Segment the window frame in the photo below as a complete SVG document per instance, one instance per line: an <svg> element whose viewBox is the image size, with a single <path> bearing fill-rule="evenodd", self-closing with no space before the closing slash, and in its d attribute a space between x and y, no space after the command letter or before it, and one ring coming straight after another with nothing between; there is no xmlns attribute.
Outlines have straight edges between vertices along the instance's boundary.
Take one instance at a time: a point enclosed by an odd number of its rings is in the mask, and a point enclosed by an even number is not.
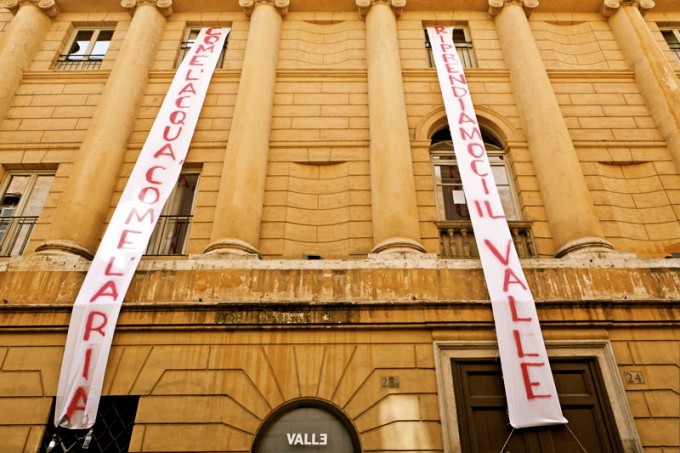
<svg viewBox="0 0 680 453"><path fill-rule="evenodd" d="M193 32L201 32L199 31L206 26L187 26L183 34L175 61L174 68L178 68L186 55L192 47L195 42L195 38L190 38ZM226 52L228 45L228 36L227 36L216 65L216 69L219 69L223 67Z"/></svg>
<svg viewBox="0 0 680 453"><path fill-rule="evenodd" d="M610 340L567 340L563 341L545 341L549 358L594 359L598 366L602 379L602 385L611 406L614 422L624 451L642 452L642 445L634 423L634 419L627 400ZM444 451L455 453L462 452L461 447L460 424L458 418L451 362L452 359L498 359L498 342L490 341L439 341L433 343L438 399Z"/></svg>
<svg viewBox="0 0 680 453"><path fill-rule="evenodd" d="M101 26L103 27L74 27L65 49L65 53L61 54L54 68L61 71L76 70L96 70L100 68L101 64L104 60L112 42L115 31L115 27ZM83 54L76 54L70 51L77 41L78 34L82 32L91 32L93 33ZM106 41L99 41L99 37L102 32L111 32L111 38L104 54L91 54L97 43ZM94 56L99 58L91 58Z"/></svg>
<svg viewBox="0 0 680 453"><path fill-rule="evenodd" d="M453 142L450 140L443 140L430 145L429 149L430 161L432 169L433 180L435 195L435 205L437 213L437 220L440 222L457 221L470 221L470 219L450 219L446 218L446 208L443 189L446 185L438 180L436 167L449 166L457 166L457 162ZM497 145L492 143L488 140L489 133L486 129L481 129L482 136L486 139L484 141L486 151L493 174L493 167L503 167L507 180L507 184L503 186L508 188L513 209L512 213L505 212L506 218L510 221L523 221L523 216L508 157L507 147L502 146L502 144ZM462 190L463 185L462 180L460 185ZM497 182L497 187L500 187Z"/></svg>
<svg viewBox="0 0 680 453"><path fill-rule="evenodd" d="M0 182L0 215L3 215L3 202L14 177L28 177L29 180L26 185L26 189L10 216L2 216L2 218L14 219L29 218L36 218L31 222L23 222L15 220L10 220L5 231L0 236L0 257L18 256L22 255L30 239L34 227L43 210L56 176L56 172L46 170L24 171L21 170L17 171L6 171ZM44 199L41 204L37 215L27 216L24 212L36 186L37 181L40 176L48 176L52 178L50 184ZM19 248L17 253L12 253L16 248L16 242L20 237L21 229L24 225L28 225L29 227L22 244ZM5 244L5 240L12 237L15 233L17 236L11 244ZM13 245L9 249L8 245Z"/></svg>
<svg viewBox="0 0 680 453"><path fill-rule="evenodd" d="M660 31L664 39L664 40L671 52L675 55L677 64L680 64L680 28L666 27L668 28L661 28ZM677 42L676 44L672 44L666 37L668 33L672 34Z"/></svg>
<svg viewBox="0 0 680 453"><path fill-rule="evenodd" d="M451 25L454 31L459 30L463 32L464 41L456 41L454 38L454 45L465 70L478 68L478 63L470 31L468 25ZM434 59L428 33L424 29L425 39L425 45L428 55L428 63L430 68L435 68Z"/></svg>

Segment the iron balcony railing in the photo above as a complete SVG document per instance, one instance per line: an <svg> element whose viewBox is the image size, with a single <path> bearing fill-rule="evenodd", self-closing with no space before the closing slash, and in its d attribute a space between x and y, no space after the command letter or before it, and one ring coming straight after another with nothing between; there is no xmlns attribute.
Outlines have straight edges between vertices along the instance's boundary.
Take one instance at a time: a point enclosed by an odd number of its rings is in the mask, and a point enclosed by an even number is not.
<svg viewBox="0 0 680 453"><path fill-rule="evenodd" d="M443 222L436 222L440 235L441 254L442 258L479 258L479 253L476 244L472 225L470 221L447 221ZM508 223L514 243L518 253L519 258L529 258L537 256L534 245L531 229L531 222L515 221L509 221Z"/></svg>
<svg viewBox="0 0 680 453"><path fill-rule="evenodd" d="M104 58L104 54L77 55L65 54L60 56L54 69L63 71L70 70L95 70L99 69Z"/></svg>
<svg viewBox="0 0 680 453"><path fill-rule="evenodd" d="M192 215L161 215L158 220L156 227L150 239L145 255L155 256L170 255L183 255L188 236L189 229L192 221Z"/></svg>
<svg viewBox="0 0 680 453"><path fill-rule="evenodd" d="M14 256L19 255L24 251L29 239L33 228L37 221L38 216L0 216L0 256Z"/></svg>

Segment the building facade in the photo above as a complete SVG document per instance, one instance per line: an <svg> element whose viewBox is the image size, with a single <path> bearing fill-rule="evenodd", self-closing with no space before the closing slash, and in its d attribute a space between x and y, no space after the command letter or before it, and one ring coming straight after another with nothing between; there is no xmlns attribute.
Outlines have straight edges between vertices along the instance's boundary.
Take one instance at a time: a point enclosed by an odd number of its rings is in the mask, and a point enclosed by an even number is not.
<svg viewBox="0 0 680 453"><path fill-rule="evenodd" d="M305 452L678 451L680 439L680 3L671 0L6 0L0 6L0 437L1 451L260 452ZM228 42L214 74L182 172L125 297L106 372L98 421L91 431L75 432L53 428L51 419L72 305L181 59L203 26L230 27ZM568 426L515 430L508 425L493 317L428 38L427 26L454 26L454 37L511 233L534 298Z"/></svg>

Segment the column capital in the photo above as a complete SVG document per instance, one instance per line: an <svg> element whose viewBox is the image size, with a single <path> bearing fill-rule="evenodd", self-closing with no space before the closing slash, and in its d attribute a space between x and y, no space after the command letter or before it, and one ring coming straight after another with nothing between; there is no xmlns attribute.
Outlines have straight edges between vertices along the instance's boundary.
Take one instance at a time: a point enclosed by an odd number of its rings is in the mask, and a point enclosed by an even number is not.
<svg viewBox="0 0 680 453"><path fill-rule="evenodd" d="M637 7L640 11L643 16L646 12L656 6L654 0L604 0L603 4L599 12L606 18L608 18L618 11L621 6L632 6Z"/></svg>
<svg viewBox="0 0 680 453"><path fill-rule="evenodd" d="M20 7L25 4L31 4L35 5L43 11L48 17L53 18L57 16L58 12L57 4L55 0L3 0L5 1L0 1L0 5L10 10L11 13L15 15Z"/></svg>
<svg viewBox="0 0 680 453"><path fill-rule="evenodd" d="M400 16L401 12L406 5L406 0L355 0L359 13L362 18L366 18L365 17L372 6L378 4L385 4L390 5L396 17Z"/></svg>
<svg viewBox="0 0 680 453"><path fill-rule="evenodd" d="M134 15L134 13L139 6L148 5L156 7L166 18L171 16L173 12L172 7L172 0L121 0L121 6L129 10L130 15Z"/></svg>
<svg viewBox="0 0 680 453"><path fill-rule="evenodd" d="M535 8L539 6L539 0L488 0L489 10L489 14L493 17L497 16L502 10L505 6L514 4L521 6L524 10L528 18Z"/></svg>
<svg viewBox="0 0 680 453"><path fill-rule="evenodd" d="M275 7L282 17L286 16L288 12L288 8L291 0L239 0L239 5L247 17L251 17L251 16L256 4L269 4Z"/></svg>

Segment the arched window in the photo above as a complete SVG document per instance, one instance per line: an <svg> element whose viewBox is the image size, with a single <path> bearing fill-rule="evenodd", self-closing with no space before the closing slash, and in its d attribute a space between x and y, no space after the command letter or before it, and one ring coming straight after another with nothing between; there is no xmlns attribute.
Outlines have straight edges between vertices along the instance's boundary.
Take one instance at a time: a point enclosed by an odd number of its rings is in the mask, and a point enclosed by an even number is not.
<svg viewBox="0 0 680 453"><path fill-rule="evenodd" d="M479 256L474 239L474 235L459 170L449 129L444 127L432 135L430 151L435 187L437 214L437 225L440 232L441 256L447 258L475 258ZM481 131L493 175L515 245L520 258L537 256L534 247L530 222L523 221L510 169L505 146L502 141L483 127Z"/></svg>
<svg viewBox="0 0 680 453"><path fill-rule="evenodd" d="M442 221L449 220L470 220L469 214L463 192L463 187L453 148L450 132L447 127L438 131L433 135L430 150L436 188L438 219ZM493 174L503 206L506 218L510 221L522 219L515 193L504 147L501 141L487 131L482 128L482 135Z"/></svg>

